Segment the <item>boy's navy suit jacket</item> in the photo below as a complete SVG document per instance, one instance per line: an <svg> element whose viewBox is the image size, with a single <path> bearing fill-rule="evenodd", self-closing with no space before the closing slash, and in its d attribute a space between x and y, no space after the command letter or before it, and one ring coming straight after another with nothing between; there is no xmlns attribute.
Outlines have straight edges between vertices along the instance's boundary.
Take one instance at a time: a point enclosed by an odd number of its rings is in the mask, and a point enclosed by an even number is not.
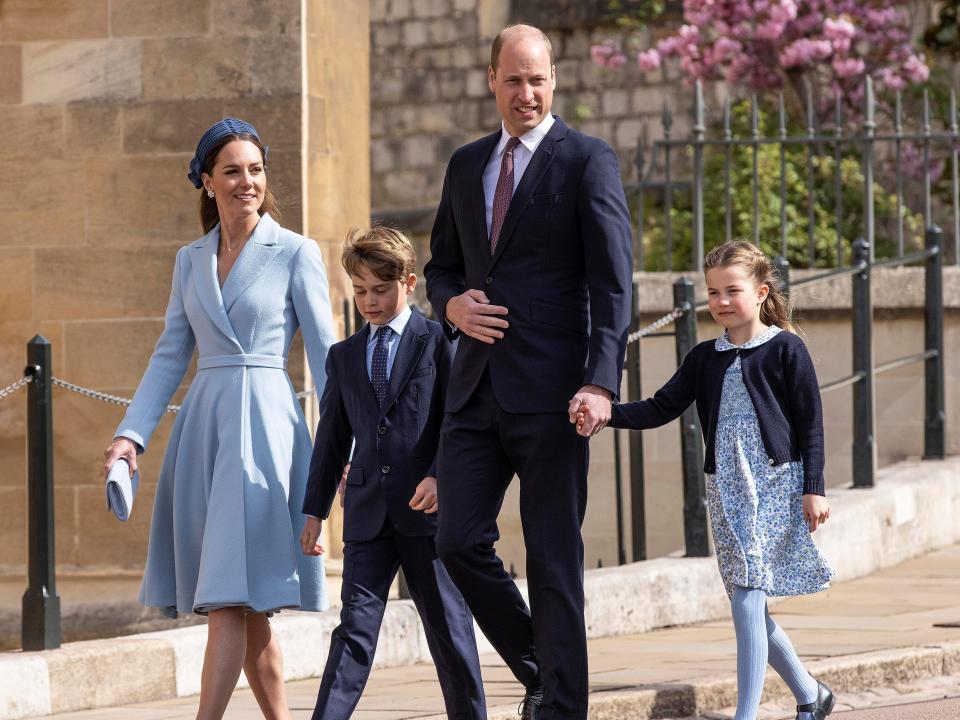
<svg viewBox="0 0 960 720"><path fill-rule="evenodd" d="M366 366L366 348L370 325L331 347L326 362L327 380L320 402L320 414L302 512L324 519L328 517L344 467L350 458L351 438L356 442L344 496L344 542L371 540L379 533L388 515L395 531L408 536L433 535L436 529L436 515L412 510L408 504L418 484L428 475L436 476L436 460L446 387L454 350L438 324L413 311L401 337L389 379L388 389L382 408L378 406Z"/></svg>

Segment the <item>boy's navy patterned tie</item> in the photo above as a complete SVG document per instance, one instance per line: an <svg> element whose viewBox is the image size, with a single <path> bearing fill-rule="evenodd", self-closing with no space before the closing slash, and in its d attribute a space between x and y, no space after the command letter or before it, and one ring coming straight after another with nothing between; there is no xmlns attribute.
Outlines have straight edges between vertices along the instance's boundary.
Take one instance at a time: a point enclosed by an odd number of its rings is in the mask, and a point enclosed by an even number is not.
<svg viewBox="0 0 960 720"><path fill-rule="evenodd" d="M378 328L376 335L376 344L373 351L371 366L371 381L378 405L382 406L385 399L388 384L387 371L388 348L386 343L390 336L391 330L389 326L385 325Z"/></svg>
<svg viewBox="0 0 960 720"><path fill-rule="evenodd" d="M514 162L513 153L520 141L518 137L510 137L505 147L501 163L501 167L495 191L492 212L492 224L490 240L491 255L493 255L511 201L514 188Z"/></svg>

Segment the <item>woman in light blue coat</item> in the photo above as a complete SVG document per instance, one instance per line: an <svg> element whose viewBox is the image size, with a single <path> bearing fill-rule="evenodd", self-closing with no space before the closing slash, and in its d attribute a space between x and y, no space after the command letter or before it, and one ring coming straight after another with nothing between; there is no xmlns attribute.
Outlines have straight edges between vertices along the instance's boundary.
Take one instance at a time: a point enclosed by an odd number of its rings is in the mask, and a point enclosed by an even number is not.
<svg viewBox="0 0 960 720"><path fill-rule="evenodd" d="M266 186L266 151L252 125L228 118L211 127L201 139L188 176L201 191L201 218L206 235L178 251L165 325L136 394L105 455L105 471L123 457L135 471L137 454L146 450L155 427L188 368L195 346L198 351L197 372L172 429L157 485L141 601L174 617L179 613L208 613L208 636L197 719L221 718L243 667L265 718L289 719L279 647L269 628L268 615L283 608L320 611L327 607L322 558L302 555L297 542L304 520L300 512L311 454L311 439L285 365L293 336L300 328L316 387L322 389L327 351L334 338L325 269L316 244L279 226L270 213L276 214L276 201Z"/></svg>

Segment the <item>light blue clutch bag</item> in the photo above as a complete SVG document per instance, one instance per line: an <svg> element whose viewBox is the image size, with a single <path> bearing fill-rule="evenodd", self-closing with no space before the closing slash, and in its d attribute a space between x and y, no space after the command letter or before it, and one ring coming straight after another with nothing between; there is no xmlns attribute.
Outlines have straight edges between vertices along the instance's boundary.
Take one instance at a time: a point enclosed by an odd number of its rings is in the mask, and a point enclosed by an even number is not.
<svg viewBox="0 0 960 720"><path fill-rule="evenodd" d="M129 466L126 460L120 459L113 464L108 474L105 487L106 491L107 507L121 521L127 521L132 511L133 504L139 483L139 472L135 472L132 480L129 471Z"/></svg>

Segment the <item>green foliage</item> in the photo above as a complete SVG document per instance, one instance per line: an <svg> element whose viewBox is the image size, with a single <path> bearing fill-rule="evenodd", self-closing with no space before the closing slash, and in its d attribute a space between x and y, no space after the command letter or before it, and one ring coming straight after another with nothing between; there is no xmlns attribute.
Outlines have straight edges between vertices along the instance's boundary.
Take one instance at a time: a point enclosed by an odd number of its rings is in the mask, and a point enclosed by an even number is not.
<svg viewBox="0 0 960 720"><path fill-rule="evenodd" d="M616 26L623 29L636 30L642 28L665 13L667 4L665 0L609 0L608 5L609 17Z"/></svg>
<svg viewBox="0 0 960 720"><path fill-rule="evenodd" d="M809 267L810 202L814 205L812 225L816 267L833 267L847 263L852 242L864 234L864 175L860 157L847 150L840 158L842 213L840 220L841 257L837 258L837 232L835 186L836 161L829 143L814 149L811 158L805 144L785 145L785 162L787 259L792 267ZM769 256L781 255L781 162L779 144L760 145L757 152L757 210L760 245ZM703 189L704 199L704 250L708 251L725 240L726 216L725 161L723 148L710 148L705 152ZM731 237L753 240L753 150L748 146L734 146L731 153L730 181ZM675 188L672 212L673 267L679 269L691 267L693 218L689 193L681 193ZM875 227L878 258L896 253L896 196L875 180L873 184ZM663 208L648 207L645 212L644 249L646 271L667 269L667 248ZM905 243L916 247L922 240L923 217L903 207L901 213L903 218ZM741 102L734 110L735 126L741 128L740 136L749 136L749 105ZM778 136L775 116L760 113L761 133L764 137ZM808 179L808 159L812 170L812 184ZM792 134L803 131L795 127ZM878 162L875 179L880 170Z"/></svg>

